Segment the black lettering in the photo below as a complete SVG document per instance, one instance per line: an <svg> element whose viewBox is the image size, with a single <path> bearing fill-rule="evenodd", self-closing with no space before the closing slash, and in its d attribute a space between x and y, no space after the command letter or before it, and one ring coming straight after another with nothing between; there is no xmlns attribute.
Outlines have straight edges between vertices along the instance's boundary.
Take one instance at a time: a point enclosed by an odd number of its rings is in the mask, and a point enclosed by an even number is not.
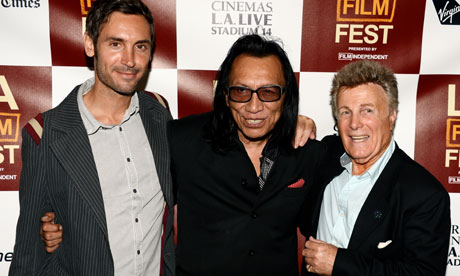
<svg viewBox="0 0 460 276"><path fill-rule="evenodd" d="M10 262L12 261L13 253L14 252L5 252L7 253L0 252L0 262L6 261L4 262Z"/></svg>
<svg viewBox="0 0 460 276"><path fill-rule="evenodd" d="M456 257L458 256L456 252L455 247L453 247L449 250L448 257L453 257L451 256Z"/></svg>
<svg viewBox="0 0 460 276"><path fill-rule="evenodd" d="M12 7L11 6L11 4L9 0L1 0L1 5L6 8Z"/></svg>
<svg viewBox="0 0 460 276"><path fill-rule="evenodd" d="M451 236L452 242L451 241L452 246L454 244L460 244L460 237L455 238L457 237L453 236Z"/></svg>

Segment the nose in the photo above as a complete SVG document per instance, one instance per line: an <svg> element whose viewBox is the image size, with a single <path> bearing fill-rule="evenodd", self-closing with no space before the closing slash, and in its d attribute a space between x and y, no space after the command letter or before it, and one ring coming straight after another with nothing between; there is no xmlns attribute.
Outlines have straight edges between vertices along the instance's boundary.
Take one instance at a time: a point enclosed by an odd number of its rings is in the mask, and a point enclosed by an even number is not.
<svg viewBox="0 0 460 276"><path fill-rule="evenodd" d="M351 116L350 123L350 128L354 130L358 129L362 127L362 124L361 119L359 114L354 114L354 112Z"/></svg>
<svg viewBox="0 0 460 276"><path fill-rule="evenodd" d="M245 107L248 112L252 113L256 113L262 111L264 107L264 103L259 99L257 94L254 92L253 91L251 100L248 102L247 103Z"/></svg>
<svg viewBox="0 0 460 276"><path fill-rule="evenodd" d="M126 66L131 68L135 66L135 62L134 51L128 47L126 48L125 48L122 54L122 56L121 63Z"/></svg>

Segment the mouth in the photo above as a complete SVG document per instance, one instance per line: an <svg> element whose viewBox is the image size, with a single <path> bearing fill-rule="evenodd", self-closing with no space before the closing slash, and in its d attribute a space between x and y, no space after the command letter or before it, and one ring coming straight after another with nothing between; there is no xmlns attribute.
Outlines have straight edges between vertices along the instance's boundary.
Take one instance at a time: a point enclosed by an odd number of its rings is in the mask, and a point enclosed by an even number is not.
<svg viewBox="0 0 460 276"><path fill-rule="evenodd" d="M117 68L116 67L115 72L126 78L135 78L139 70L131 68L126 69L124 68Z"/></svg>
<svg viewBox="0 0 460 276"><path fill-rule="evenodd" d="M250 118L244 118L243 121L245 126L249 128L259 128L263 126L264 124L265 119L261 119L257 118L258 119Z"/></svg>
<svg viewBox="0 0 460 276"><path fill-rule="evenodd" d="M263 122L263 120L261 119L246 119L247 124L252 125L257 125Z"/></svg>
<svg viewBox="0 0 460 276"><path fill-rule="evenodd" d="M350 136L351 140L354 142L363 142L367 140L368 138L369 140L369 135L363 135L357 136L357 135L355 136Z"/></svg>

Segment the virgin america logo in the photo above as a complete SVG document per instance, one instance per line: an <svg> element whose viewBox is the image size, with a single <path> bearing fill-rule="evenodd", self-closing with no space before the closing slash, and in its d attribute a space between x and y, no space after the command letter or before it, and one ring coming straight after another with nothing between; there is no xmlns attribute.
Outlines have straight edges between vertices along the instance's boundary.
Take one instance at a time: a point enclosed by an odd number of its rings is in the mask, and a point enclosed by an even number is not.
<svg viewBox="0 0 460 276"><path fill-rule="evenodd" d="M460 0L451 1L441 0L433 0L437 14L441 24L446 25L460 25Z"/></svg>

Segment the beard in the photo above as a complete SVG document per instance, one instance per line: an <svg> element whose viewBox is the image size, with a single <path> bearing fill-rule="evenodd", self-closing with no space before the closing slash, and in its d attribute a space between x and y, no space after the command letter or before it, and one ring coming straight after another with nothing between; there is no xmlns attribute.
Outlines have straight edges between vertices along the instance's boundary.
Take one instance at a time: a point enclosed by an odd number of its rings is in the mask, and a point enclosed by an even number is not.
<svg viewBox="0 0 460 276"><path fill-rule="evenodd" d="M133 68L122 65L113 66L109 68L105 67L104 65L100 63L96 59L95 69L97 77L105 86L111 89L117 93L122 95L131 96L136 90L140 81L141 81L145 73L135 79L132 79L124 81L123 79L119 80L115 80L110 73L112 72L116 72L138 74L141 70L137 67L133 67Z"/></svg>

